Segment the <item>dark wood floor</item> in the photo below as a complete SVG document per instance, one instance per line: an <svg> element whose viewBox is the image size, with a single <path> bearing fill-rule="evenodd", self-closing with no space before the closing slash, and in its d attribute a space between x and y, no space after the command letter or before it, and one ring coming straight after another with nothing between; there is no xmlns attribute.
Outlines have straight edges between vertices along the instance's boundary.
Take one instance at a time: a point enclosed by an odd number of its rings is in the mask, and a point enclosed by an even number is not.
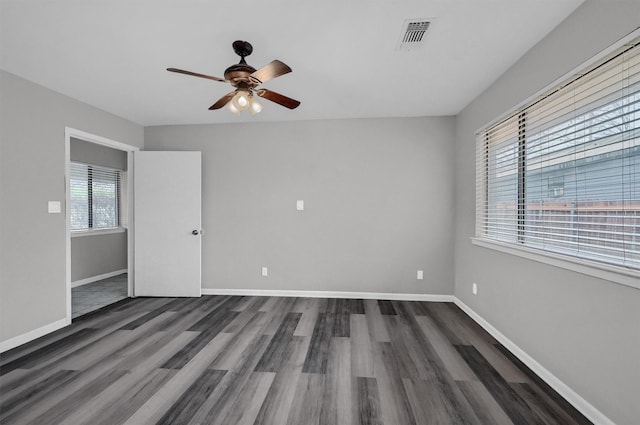
<svg viewBox="0 0 640 425"><path fill-rule="evenodd" d="M279 425L378 424L391 425L452 424L471 425L586 424L590 423L536 377L452 303L441 303L332 299L207 296L195 299L143 298L125 300L78 319L69 327L0 355L0 424L225 424L234 425L275 424Z"/></svg>

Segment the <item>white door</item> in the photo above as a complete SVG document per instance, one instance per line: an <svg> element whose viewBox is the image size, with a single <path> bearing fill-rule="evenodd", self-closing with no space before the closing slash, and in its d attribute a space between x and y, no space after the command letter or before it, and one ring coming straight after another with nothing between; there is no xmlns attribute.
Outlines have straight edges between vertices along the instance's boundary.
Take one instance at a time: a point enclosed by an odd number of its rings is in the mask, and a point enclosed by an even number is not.
<svg viewBox="0 0 640 425"><path fill-rule="evenodd" d="M201 152L138 151L134 155L134 215L135 219L134 234L134 296L170 296L199 297L201 293Z"/></svg>

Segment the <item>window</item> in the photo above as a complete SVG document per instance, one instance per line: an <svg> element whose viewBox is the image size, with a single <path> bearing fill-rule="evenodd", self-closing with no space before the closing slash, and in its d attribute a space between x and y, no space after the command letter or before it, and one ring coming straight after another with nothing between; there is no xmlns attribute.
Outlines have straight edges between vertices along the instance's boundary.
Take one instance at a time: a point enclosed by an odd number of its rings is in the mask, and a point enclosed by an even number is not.
<svg viewBox="0 0 640 425"><path fill-rule="evenodd" d="M613 265L640 271L640 39L636 39L548 93L523 107L505 119L478 133L476 171L476 238L516 245Z"/></svg>
<svg viewBox="0 0 640 425"><path fill-rule="evenodd" d="M118 170L80 163L72 162L70 169L70 219L72 231L83 231L116 228L120 226L121 172Z"/></svg>

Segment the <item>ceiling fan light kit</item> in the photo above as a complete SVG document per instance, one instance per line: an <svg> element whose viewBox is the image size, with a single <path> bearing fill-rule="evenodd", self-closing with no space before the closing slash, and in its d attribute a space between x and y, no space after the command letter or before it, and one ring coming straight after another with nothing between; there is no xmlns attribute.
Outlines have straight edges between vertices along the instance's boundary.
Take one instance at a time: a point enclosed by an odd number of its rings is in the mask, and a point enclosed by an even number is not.
<svg viewBox="0 0 640 425"><path fill-rule="evenodd" d="M256 99L254 94L290 109L294 109L300 105L299 101L263 88L257 89L257 86L279 76L292 72L291 68L279 60L275 60L258 70L247 64L244 58L252 53L253 48L249 42L237 40L232 45L234 50L241 58L240 62L225 69L224 78L216 77L175 68L167 68L167 71L228 83L235 87L235 91L226 94L210 107L209 110L218 110L226 105L230 111L237 115L246 110L254 115L262 111L263 105Z"/></svg>

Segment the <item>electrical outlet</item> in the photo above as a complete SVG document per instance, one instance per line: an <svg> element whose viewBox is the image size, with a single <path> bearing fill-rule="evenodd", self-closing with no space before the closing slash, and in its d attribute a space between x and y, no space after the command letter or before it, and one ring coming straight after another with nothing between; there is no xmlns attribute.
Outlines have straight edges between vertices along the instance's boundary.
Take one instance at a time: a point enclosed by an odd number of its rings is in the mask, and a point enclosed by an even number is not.
<svg viewBox="0 0 640 425"><path fill-rule="evenodd" d="M417 280L423 280L423 270L418 270L417 273Z"/></svg>
<svg viewBox="0 0 640 425"><path fill-rule="evenodd" d="M472 284L472 293L475 295L477 295L478 289L478 287L476 283L474 281Z"/></svg>
<svg viewBox="0 0 640 425"><path fill-rule="evenodd" d="M262 267L261 272L262 276L268 276L268 268L266 267Z"/></svg>

